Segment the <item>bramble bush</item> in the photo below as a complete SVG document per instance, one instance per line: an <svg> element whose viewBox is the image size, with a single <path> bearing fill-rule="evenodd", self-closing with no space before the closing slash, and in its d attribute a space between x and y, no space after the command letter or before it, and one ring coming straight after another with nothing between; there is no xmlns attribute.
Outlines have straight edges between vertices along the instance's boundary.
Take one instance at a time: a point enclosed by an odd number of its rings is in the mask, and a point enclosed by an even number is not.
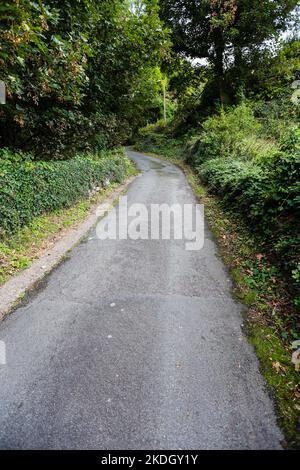
<svg viewBox="0 0 300 470"><path fill-rule="evenodd" d="M118 150L100 152L99 154L87 154L77 155L73 159L64 161L35 162L30 159L30 155L26 154L21 161L22 154L12 154L7 150L2 150L0 165L0 236L15 232L22 226L30 222L36 216L63 208L70 207L81 199L88 197L95 188L103 186L107 179L110 183L121 182L128 173L131 164L122 151Z"/></svg>

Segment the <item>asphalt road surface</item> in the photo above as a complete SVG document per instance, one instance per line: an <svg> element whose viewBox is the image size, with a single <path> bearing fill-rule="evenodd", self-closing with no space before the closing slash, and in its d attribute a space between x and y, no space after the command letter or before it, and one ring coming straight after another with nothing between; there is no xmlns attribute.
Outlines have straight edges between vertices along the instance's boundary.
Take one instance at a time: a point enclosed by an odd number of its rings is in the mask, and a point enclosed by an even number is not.
<svg viewBox="0 0 300 470"><path fill-rule="evenodd" d="M277 426L273 404L267 393L254 352L242 331L242 308L232 297L229 276L219 257L210 233L206 228L204 249L197 251L186 251L184 240L98 240L94 229L47 278L26 304L22 305L0 325L0 339L6 343L7 365L0 366L0 448L6 449L277 449L283 437ZM173 165L129 150L130 156L142 171L127 191L128 203L143 203L148 206L152 203L196 203L190 187L181 171Z"/></svg>

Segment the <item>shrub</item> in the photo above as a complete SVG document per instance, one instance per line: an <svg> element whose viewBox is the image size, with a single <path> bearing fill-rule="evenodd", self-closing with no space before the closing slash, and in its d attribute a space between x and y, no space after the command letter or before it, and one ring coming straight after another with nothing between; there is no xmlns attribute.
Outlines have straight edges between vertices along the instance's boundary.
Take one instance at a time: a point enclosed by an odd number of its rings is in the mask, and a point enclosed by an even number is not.
<svg viewBox="0 0 300 470"><path fill-rule="evenodd" d="M221 110L220 114L212 116L202 123L202 132L197 136L193 137L189 143L188 149L188 159L193 165L198 165L208 160L216 158L247 160L265 160L275 153L278 149L276 143L270 139L264 139L259 136L261 125L255 117L250 105L244 103L226 111Z"/></svg>
<svg viewBox="0 0 300 470"><path fill-rule="evenodd" d="M267 233L274 229L274 224L282 223L283 217L292 216L299 210L300 200L300 153L296 136L300 132L295 130L288 143L286 139L281 146L282 150L267 161L250 162L237 160L227 160L222 158L211 160L198 167L198 171L201 177L211 190L223 196L224 200L236 205L254 222L259 222L260 227Z"/></svg>
<svg viewBox="0 0 300 470"><path fill-rule="evenodd" d="M281 143L280 150L270 159L263 161L250 161L232 160L221 158L212 159L199 166L197 170L201 178L211 191L221 196L225 204L242 214L270 248L276 256L283 269L288 271L290 276L292 271L296 269L300 251L299 223L300 217L300 131L295 128L286 135Z"/></svg>
<svg viewBox="0 0 300 470"><path fill-rule="evenodd" d="M93 152L98 152L107 148L109 139L108 140L108 136L104 133L98 133L91 139L90 143L90 147Z"/></svg>
<svg viewBox="0 0 300 470"><path fill-rule="evenodd" d="M27 161L29 161L33 159L33 155L30 153L26 153L21 151L17 152L12 152L10 149L6 148L0 148L0 163L6 162L17 163Z"/></svg>
<svg viewBox="0 0 300 470"><path fill-rule="evenodd" d="M87 197L95 188L104 184L105 180L120 182L128 172L129 166L129 160L119 151L106 151L96 156L92 154L86 155L79 155L68 161L36 162L28 160L16 163L7 159L0 162L0 234L12 233L18 230L21 226L30 222L35 216L62 208L71 206L81 199Z"/></svg>

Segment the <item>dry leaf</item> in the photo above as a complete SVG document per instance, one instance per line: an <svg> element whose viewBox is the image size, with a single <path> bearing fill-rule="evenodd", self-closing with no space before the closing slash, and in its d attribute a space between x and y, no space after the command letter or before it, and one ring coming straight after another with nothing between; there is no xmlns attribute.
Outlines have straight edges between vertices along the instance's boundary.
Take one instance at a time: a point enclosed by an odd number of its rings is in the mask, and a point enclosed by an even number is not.
<svg viewBox="0 0 300 470"><path fill-rule="evenodd" d="M272 361L272 366L276 371L278 373L282 372L284 374L286 373L285 369L278 361L274 361L273 363Z"/></svg>

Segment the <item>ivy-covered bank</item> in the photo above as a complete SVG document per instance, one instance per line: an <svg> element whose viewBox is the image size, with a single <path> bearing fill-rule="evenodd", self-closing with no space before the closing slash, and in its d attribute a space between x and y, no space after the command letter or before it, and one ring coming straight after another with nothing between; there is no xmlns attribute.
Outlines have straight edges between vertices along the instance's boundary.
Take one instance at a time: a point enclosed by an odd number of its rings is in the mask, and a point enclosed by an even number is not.
<svg viewBox="0 0 300 470"><path fill-rule="evenodd" d="M33 162L29 155L19 154L12 154L7 151L0 165L0 285L4 283L17 273L29 267L33 261L43 254L59 238L67 234L69 229L75 227L108 195L126 178L136 173L136 169L126 157L124 150L118 149L112 151L103 151L97 154L79 155L71 160L47 162Z"/></svg>
<svg viewBox="0 0 300 470"><path fill-rule="evenodd" d="M97 154L79 155L70 160L45 162L37 162L30 159L30 155L19 154L20 162L17 155L6 151L1 151L0 170L0 236L16 233L20 228L32 221L34 217L49 213L64 208L69 208L80 200L88 197L101 188L115 182L120 183L127 175L131 167L130 163L123 150L103 151Z"/></svg>

